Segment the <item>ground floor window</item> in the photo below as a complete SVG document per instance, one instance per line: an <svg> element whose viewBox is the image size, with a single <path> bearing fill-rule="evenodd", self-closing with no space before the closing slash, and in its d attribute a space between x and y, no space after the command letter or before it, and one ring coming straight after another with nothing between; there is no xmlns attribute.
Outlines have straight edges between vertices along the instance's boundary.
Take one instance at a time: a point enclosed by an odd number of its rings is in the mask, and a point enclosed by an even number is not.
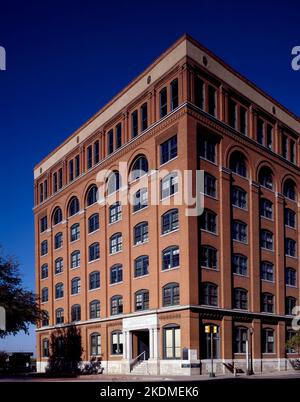
<svg viewBox="0 0 300 402"><path fill-rule="evenodd" d="M123 336L122 332L118 331L112 333L112 354L114 355L118 355L123 354Z"/></svg>
<svg viewBox="0 0 300 402"><path fill-rule="evenodd" d="M42 356L45 357L49 357L49 340L47 339L43 339L42 344Z"/></svg>
<svg viewBox="0 0 300 402"><path fill-rule="evenodd" d="M209 325L213 325L217 328L217 332L213 334L213 358L217 359L220 358L220 332L219 327L214 325L215 324L206 324L202 326L201 335L201 343L200 347L201 351L201 355L202 359L210 359L211 357L211 334L209 333L205 333L205 326Z"/></svg>
<svg viewBox="0 0 300 402"><path fill-rule="evenodd" d="M291 354L296 353L297 353L295 347L291 345L289 345L289 341L296 335L296 331L292 330L287 330L286 335L287 349L287 353Z"/></svg>
<svg viewBox="0 0 300 402"><path fill-rule="evenodd" d="M262 352L265 353L274 353L274 344L275 346L274 337L274 330L272 329L268 329L268 328L262 330Z"/></svg>
<svg viewBox="0 0 300 402"><path fill-rule="evenodd" d="M90 352L91 356L99 356L101 353L101 335L98 333L92 333L90 337Z"/></svg>
<svg viewBox="0 0 300 402"><path fill-rule="evenodd" d="M176 325L172 325L164 327L163 332L163 338L164 336L163 343L163 354L165 359L180 359L181 357L181 336L180 327Z"/></svg>
<svg viewBox="0 0 300 402"><path fill-rule="evenodd" d="M247 328L243 327L236 327L234 330L234 353L246 353L247 333Z"/></svg>

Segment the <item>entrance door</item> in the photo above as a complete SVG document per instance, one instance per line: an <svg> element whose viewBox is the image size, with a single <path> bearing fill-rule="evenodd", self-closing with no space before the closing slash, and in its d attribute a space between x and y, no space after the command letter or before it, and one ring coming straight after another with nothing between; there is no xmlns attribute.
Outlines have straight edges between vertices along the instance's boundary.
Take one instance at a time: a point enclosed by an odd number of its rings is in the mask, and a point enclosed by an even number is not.
<svg viewBox="0 0 300 402"><path fill-rule="evenodd" d="M137 331L137 339L138 355L139 355L144 352L145 352L145 359L148 360L149 358L149 331ZM143 356L142 357L143 359Z"/></svg>

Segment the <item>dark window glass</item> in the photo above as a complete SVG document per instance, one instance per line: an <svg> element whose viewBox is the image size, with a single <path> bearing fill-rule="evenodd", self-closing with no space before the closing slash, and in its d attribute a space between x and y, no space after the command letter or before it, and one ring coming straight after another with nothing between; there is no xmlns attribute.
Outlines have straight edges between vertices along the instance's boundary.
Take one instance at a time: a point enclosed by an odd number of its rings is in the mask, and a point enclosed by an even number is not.
<svg viewBox="0 0 300 402"><path fill-rule="evenodd" d="M144 103L141 107L141 119L142 131L146 130L148 126L148 116L147 107L147 103Z"/></svg>
<svg viewBox="0 0 300 402"><path fill-rule="evenodd" d="M288 146L288 141L287 136L283 134L282 137L281 142L282 152L282 156L285 158L287 158Z"/></svg>
<svg viewBox="0 0 300 402"><path fill-rule="evenodd" d="M99 140L95 141L94 146L94 164L97 164L99 162L100 158L100 154L99 141L97 141Z"/></svg>
<svg viewBox="0 0 300 402"><path fill-rule="evenodd" d="M164 250L162 254L162 269L165 270L170 269L176 267L178 267L180 263L180 258L179 247L177 246L171 246Z"/></svg>
<svg viewBox="0 0 300 402"><path fill-rule="evenodd" d="M262 329L262 353L274 353L274 343L275 345L274 338L274 331L271 329Z"/></svg>
<svg viewBox="0 0 300 402"><path fill-rule="evenodd" d="M75 177L78 177L80 174L80 157L78 154L75 158Z"/></svg>
<svg viewBox="0 0 300 402"><path fill-rule="evenodd" d="M210 246L205 246L204 244L201 248L201 266L208 268L215 269L217 269L217 250L214 248Z"/></svg>
<svg viewBox="0 0 300 402"><path fill-rule="evenodd" d="M288 256L292 257L296 257L296 242L292 239L289 238L285 239L285 254Z"/></svg>
<svg viewBox="0 0 300 402"><path fill-rule="evenodd" d="M214 306L218 306L218 286L212 283L203 283L202 285L202 289L201 296L202 304L207 305Z"/></svg>
<svg viewBox="0 0 300 402"><path fill-rule="evenodd" d="M94 243L89 246L89 261L93 261L96 260L100 258L100 247L98 242Z"/></svg>
<svg viewBox="0 0 300 402"><path fill-rule="evenodd" d="M248 273L248 260L246 256L238 254L234 254L233 257L232 261L233 265L233 272L236 274L246 276Z"/></svg>
<svg viewBox="0 0 300 402"><path fill-rule="evenodd" d="M41 268L41 279L44 279L48 277L48 264L43 264Z"/></svg>
<svg viewBox="0 0 300 402"><path fill-rule="evenodd" d="M47 254L48 252L48 244L47 240L44 240L41 244L41 256L43 256Z"/></svg>
<svg viewBox="0 0 300 402"><path fill-rule="evenodd" d="M110 282L111 284L118 283L123 281L123 268L121 264L117 264L112 267L111 266L110 273Z"/></svg>
<svg viewBox="0 0 300 402"><path fill-rule="evenodd" d="M72 252L71 257L71 269L74 268L76 268L80 266L80 251L76 250L77 251Z"/></svg>
<svg viewBox="0 0 300 402"><path fill-rule="evenodd" d="M286 268L285 275L285 279L286 285L295 287L296 285L296 270L292 268Z"/></svg>
<svg viewBox="0 0 300 402"><path fill-rule="evenodd" d="M57 176L57 172L53 173L53 191L55 194L58 190L58 185Z"/></svg>
<svg viewBox="0 0 300 402"><path fill-rule="evenodd" d="M108 141L107 142L107 150L108 154L111 154L114 150L114 133L112 128L107 134Z"/></svg>
<svg viewBox="0 0 300 402"><path fill-rule="evenodd" d="M144 222L137 224L134 228L134 243L135 245L144 243L144 242L148 241L148 222Z"/></svg>
<svg viewBox="0 0 300 402"><path fill-rule="evenodd" d="M267 167L265 167L261 169L259 173L259 183L264 187L272 190L273 188L273 175L272 171Z"/></svg>
<svg viewBox="0 0 300 402"><path fill-rule="evenodd" d="M248 332L247 328L241 327L236 327L234 330L234 353L238 353L242 354L246 353L246 346L248 334L246 333Z"/></svg>
<svg viewBox="0 0 300 402"><path fill-rule="evenodd" d="M162 294L163 302L163 306L165 307L175 305L179 305L180 303L180 291L179 284L177 283L169 283L163 287Z"/></svg>
<svg viewBox="0 0 300 402"><path fill-rule="evenodd" d="M170 85L171 93L171 110L173 110L178 107L179 102L178 99L178 79L174 79L171 83Z"/></svg>
<svg viewBox="0 0 300 402"><path fill-rule="evenodd" d="M62 210L60 208L56 208L53 215L53 225L55 225L61 222L62 222L63 217L62 214Z"/></svg>
<svg viewBox="0 0 300 402"><path fill-rule="evenodd" d="M235 101L231 99L229 99L228 106L228 113L229 125L234 128L237 129L237 105Z"/></svg>
<svg viewBox="0 0 300 402"><path fill-rule="evenodd" d="M89 288L90 290L99 288L100 286L100 272L96 271L89 274Z"/></svg>
<svg viewBox="0 0 300 402"><path fill-rule="evenodd" d="M122 144L122 124L120 123L118 124L117 125L115 130L116 136L116 149L120 148Z"/></svg>
<svg viewBox="0 0 300 402"><path fill-rule="evenodd" d="M78 240L79 240L80 236L80 226L77 222L76 224L72 225L70 229L70 241L72 242Z"/></svg>
<svg viewBox="0 0 300 402"><path fill-rule="evenodd" d="M93 319L100 318L100 302L99 300L95 300L90 303L90 319Z"/></svg>
<svg viewBox="0 0 300 402"><path fill-rule="evenodd" d="M92 166L93 162L92 156L93 158L92 151L92 145L91 145L87 147L87 167L89 170Z"/></svg>
<svg viewBox="0 0 300 402"><path fill-rule="evenodd" d="M135 293L135 310L138 311L145 310L149 309L149 291L147 290L142 290Z"/></svg>
<svg viewBox="0 0 300 402"><path fill-rule="evenodd" d="M177 155L177 135L175 135L160 145L160 160L161 164L163 164L176 157Z"/></svg>
<svg viewBox="0 0 300 402"><path fill-rule="evenodd" d="M161 180L161 199L163 199L172 195L173 195L178 192L178 177L177 173L171 173Z"/></svg>
<svg viewBox="0 0 300 402"><path fill-rule="evenodd" d="M233 224L233 240L236 240L245 243L247 243L247 225L244 223L240 221L234 221Z"/></svg>
<svg viewBox="0 0 300 402"><path fill-rule="evenodd" d="M248 294L247 290L241 288L237 288L235 289L234 290L234 308L238 309L247 310L248 308Z"/></svg>
<svg viewBox="0 0 300 402"><path fill-rule="evenodd" d="M63 243L63 234L60 232L55 235L54 244L54 248L57 249L61 248Z"/></svg>
<svg viewBox="0 0 300 402"><path fill-rule="evenodd" d="M262 261L264 262L261 262L261 278L262 280L271 281L273 282L274 280L274 265L271 263L266 261Z"/></svg>
<svg viewBox="0 0 300 402"><path fill-rule="evenodd" d="M261 230L261 247L269 250L273 250L273 234L270 232L266 230Z"/></svg>
<svg viewBox="0 0 300 402"><path fill-rule="evenodd" d="M295 163L295 141L291 140L290 143L290 161L293 163Z"/></svg>
<svg viewBox="0 0 300 402"><path fill-rule="evenodd" d="M164 117L167 113L167 89L166 87L162 89L159 94L160 106L160 118Z"/></svg>
<svg viewBox="0 0 300 402"><path fill-rule="evenodd" d="M136 109L131 115L131 130L132 138L136 137L138 134L138 112Z"/></svg>
<svg viewBox="0 0 300 402"><path fill-rule="evenodd" d="M113 296L111 299L111 315L115 315L122 314L123 312L123 300L122 296Z"/></svg>
<svg viewBox="0 0 300 402"><path fill-rule="evenodd" d="M274 297L272 294L268 293L263 293L262 296L262 310L263 312L272 313L274 312Z"/></svg>
<svg viewBox="0 0 300 402"><path fill-rule="evenodd" d="M200 76L195 75L195 79L194 83L195 87L195 95L194 93L195 99L195 105L201 109L204 109L204 82L198 77Z"/></svg>
<svg viewBox="0 0 300 402"><path fill-rule="evenodd" d="M73 278L71 281L71 292L72 296L74 294L79 294L81 290L81 282L80 278Z"/></svg>
<svg viewBox="0 0 300 402"><path fill-rule="evenodd" d="M165 234L173 231L179 228L179 224L178 209L172 209L174 210L167 211L162 217L162 234Z"/></svg>
<svg viewBox="0 0 300 402"><path fill-rule="evenodd" d="M200 155L201 157L214 163L215 163L216 159L216 144L215 140L211 138L207 138L202 136L200 139Z"/></svg>
<svg viewBox="0 0 300 402"><path fill-rule="evenodd" d="M88 233L91 233L99 229L99 214L96 213L89 217L88 222Z"/></svg>
<svg viewBox="0 0 300 402"><path fill-rule="evenodd" d="M272 149L273 137L273 128L272 126L268 124L267 126L266 135L266 147L270 149Z"/></svg>
<svg viewBox="0 0 300 402"><path fill-rule="evenodd" d="M295 228L296 226L296 214L293 210L286 208L285 211L285 224L290 227Z"/></svg>
<svg viewBox="0 0 300 402"><path fill-rule="evenodd" d="M111 206L110 205L109 212L109 223L113 223L119 221L122 217L122 211L120 202L116 202L116 203Z"/></svg>
<svg viewBox="0 0 300 402"><path fill-rule="evenodd" d="M214 233L216 233L217 229L217 225L216 220L217 215L212 211L205 209L202 215L201 216L201 229Z"/></svg>
<svg viewBox="0 0 300 402"><path fill-rule="evenodd" d="M56 324L59 325L63 324L64 322L64 310L61 308L60 308L56 310L56 315L55 313L56 319Z"/></svg>
<svg viewBox="0 0 300 402"><path fill-rule="evenodd" d="M264 143L264 121L258 118L257 123L257 141L261 144L263 145Z"/></svg>
<svg viewBox="0 0 300 402"><path fill-rule="evenodd" d="M139 156L135 161L133 164L131 171L131 178L132 180L136 180L138 179L147 173L149 169L148 164L147 158L143 156Z"/></svg>
<svg viewBox="0 0 300 402"><path fill-rule="evenodd" d="M40 232L42 232L46 231L48 227L47 220L47 216L45 216L41 218L40 223Z"/></svg>
<svg viewBox="0 0 300 402"><path fill-rule="evenodd" d="M284 196L292 200L295 200L296 198L296 188L294 182L291 180L286 180L284 184L283 193L284 191Z"/></svg>
<svg viewBox="0 0 300 402"><path fill-rule="evenodd" d="M243 209L247 209L247 192L241 188L239 187L234 186L232 189L232 203L233 205Z"/></svg>
<svg viewBox="0 0 300 402"><path fill-rule="evenodd" d="M133 212L136 212L148 206L148 192L147 188L143 188L139 190L134 194L133 203Z"/></svg>
<svg viewBox="0 0 300 402"><path fill-rule="evenodd" d="M231 156L230 163L230 168L232 171L233 172L240 175L240 176L247 177L247 167L245 159L243 155L238 152L236 152Z"/></svg>
<svg viewBox="0 0 300 402"><path fill-rule="evenodd" d="M296 298L292 297L286 297L285 302L285 314L288 315L295 315L294 309L296 306L297 301Z"/></svg>
<svg viewBox="0 0 300 402"><path fill-rule="evenodd" d="M56 259L55 262L55 274L59 274L59 273L63 272L63 259L60 257Z"/></svg>
<svg viewBox="0 0 300 402"><path fill-rule="evenodd" d="M216 196L216 178L213 176L205 172L204 175L204 194L215 198Z"/></svg>
<svg viewBox="0 0 300 402"><path fill-rule="evenodd" d="M247 111L244 107L240 106L240 131L242 134L247 135Z"/></svg>
<svg viewBox="0 0 300 402"><path fill-rule="evenodd" d="M72 216L78 213L80 208L79 204L79 200L75 197L74 196L70 202L69 209L69 216Z"/></svg>
<svg viewBox="0 0 300 402"><path fill-rule="evenodd" d="M55 285L55 297L56 299L63 298L64 296L64 287L63 283L59 283Z"/></svg>
<svg viewBox="0 0 300 402"><path fill-rule="evenodd" d="M260 202L260 215L266 218L271 219L273 218L273 206L272 202L266 199L261 199Z"/></svg>
<svg viewBox="0 0 300 402"><path fill-rule="evenodd" d="M61 167L58 172L58 181L59 189L61 189L63 185L63 171Z"/></svg>
<svg viewBox="0 0 300 402"><path fill-rule="evenodd" d="M74 162L75 161L71 160L69 162L69 180L70 182L74 180Z"/></svg>
<svg viewBox="0 0 300 402"><path fill-rule="evenodd" d="M149 257L147 256L141 256L135 259L135 277L138 277L146 275L150 272L148 271L149 265Z"/></svg>
<svg viewBox="0 0 300 402"><path fill-rule="evenodd" d="M209 85L208 88L208 113L212 115L212 116L216 116L216 89L213 87Z"/></svg>
<svg viewBox="0 0 300 402"><path fill-rule="evenodd" d="M91 206L93 204L97 202L97 198L98 192L97 186L93 185L89 190L87 196L87 206Z"/></svg>
<svg viewBox="0 0 300 402"><path fill-rule="evenodd" d="M42 292L42 296L41 298L43 303L48 302L48 288L43 288L41 294Z"/></svg>
<svg viewBox="0 0 300 402"><path fill-rule="evenodd" d="M73 305L71 308L71 321L73 322L80 321L81 319L81 306L77 304L78 305Z"/></svg>

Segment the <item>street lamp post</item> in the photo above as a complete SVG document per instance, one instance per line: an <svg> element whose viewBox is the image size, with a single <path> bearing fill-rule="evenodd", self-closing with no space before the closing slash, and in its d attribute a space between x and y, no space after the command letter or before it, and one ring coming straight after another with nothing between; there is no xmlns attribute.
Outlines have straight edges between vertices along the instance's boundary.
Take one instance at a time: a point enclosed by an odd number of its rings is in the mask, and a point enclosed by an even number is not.
<svg viewBox="0 0 300 402"><path fill-rule="evenodd" d="M249 328L248 331L248 343L249 347L250 361L250 366L248 363L248 369L247 373L248 375L252 375L254 374L253 367L253 343L252 341L253 331L254 333L253 328ZM247 356L248 361L249 360L249 356Z"/></svg>
<svg viewBox="0 0 300 402"><path fill-rule="evenodd" d="M209 375L209 377L215 377L215 374L213 368L214 352L213 337L217 332L217 326L213 325L206 325L205 328L205 333L210 334L210 346L211 364L211 369Z"/></svg>

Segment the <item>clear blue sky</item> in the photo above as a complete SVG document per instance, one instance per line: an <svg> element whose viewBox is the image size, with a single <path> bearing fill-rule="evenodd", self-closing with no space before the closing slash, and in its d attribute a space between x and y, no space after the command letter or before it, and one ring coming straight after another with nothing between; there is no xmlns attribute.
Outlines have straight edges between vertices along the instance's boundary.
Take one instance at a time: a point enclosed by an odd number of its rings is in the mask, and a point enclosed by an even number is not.
<svg viewBox="0 0 300 402"><path fill-rule="evenodd" d="M6 253L13 254L19 258L24 282L28 288L34 289L34 236L32 208L33 204L33 166L37 163L115 95L185 31L189 33L295 113L300 115L300 72L293 72L290 66L292 46L300 45L299 2L295 1L282 2L255 0L248 2L204 0L190 1L91 1L22 1L0 2L0 46L5 46L7 53L7 72L0 71L0 159L1 163L0 176L1 189L0 206L0 241ZM34 350L34 334L28 337L23 335L0 342L0 348Z"/></svg>

